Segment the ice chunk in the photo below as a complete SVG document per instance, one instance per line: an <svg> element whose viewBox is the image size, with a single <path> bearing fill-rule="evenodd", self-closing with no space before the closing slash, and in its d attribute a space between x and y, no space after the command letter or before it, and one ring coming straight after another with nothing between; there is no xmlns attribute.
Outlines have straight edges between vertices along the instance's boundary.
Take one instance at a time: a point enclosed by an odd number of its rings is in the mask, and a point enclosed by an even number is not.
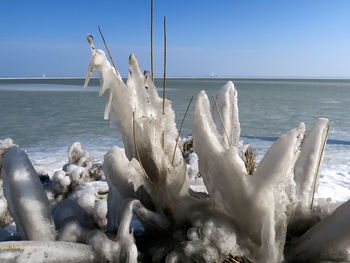
<svg viewBox="0 0 350 263"><path fill-rule="evenodd" d="M85 182L78 185L69 196L69 198L73 200L83 208L89 215L93 215L93 211L94 209L95 203L100 195L105 195L109 191L107 183L103 181L93 181L91 182Z"/></svg>
<svg viewBox="0 0 350 263"><path fill-rule="evenodd" d="M54 221L59 233L58 240L63 241L83 243L85 240L86 235L91 231L92 227L92 222L84 210L77 203L70 199L66 199L59 202L55 207L52 212L54 219Z"/></svg>
<svg viewBox="0 0 350 263"><path fill-rule="evenodd" d="M4 184L4 190L5 196L8 202L9 210L16 223L17 229L23 239L36 240L55 240L56 235L54 226L50 211L50 206L49 201L46 195L39 178L36 173L30 161L27 156L20 148L13 146L5 154L3 160Z"/></svg>
<svg viewBox="0 0 350 263"><path fill-rule="evenodd" d="M294 240L286 252L287 258L293 262L312 262L331 261L348 262L350 259L350 248L349 244L350 240L350 225L349 221L350 213L350 201L347 201L335 210L333 214L323 220L310 229L298 239Z"/></svg>
<svg viewBox="0 0 350 263"><path fill-rule="evenodd" d="M320 214L314 208L315 204L314 200L314 196L317 189L319 175L322 163L323 155L328 137L329 123L328 119L321 118L316 121L314 125L304 138L301 148L301 153L295 165L294 172L294 178L296 185L297 203L289 224L288 229L289 235L294 236L298 236L303 233L320 219Z"/></svg>
<svg viewBox="0 0 350 263"><path fill-rule="evenodd" d="M65 172L61 170L58 170L54 172L53 176L52 187L56 193L63 194L67 193L68 191L68 187L71 183L71 179L70 178Z"/></svg>
<svg viewBox="0 0 350 263"><path fill-rule="evenodd" d="M91 166L92 158L88 152L82 149L81 143L79 142L75 142L69 147L68 152L68 160L69 164L76 164L76 165L84 167Z"/></svg>
<svg viewBox="0 0 350 263"><path fill-rule="evenodd" d="M293 179L293 170L295 162L300 152L300 146L304 131L304 124L300 124L297 128L282 136L273 144L262 160L253 176L248 175L243 161L240 157L237 145L229 145L213 120L209 105L209 100L203 90L197 98L194 120L193 131L194 148L199 158L199 168L209 193L211 201L231 217L236 228L240 234L238 238L242 240L250 240L255 242L255 247L250 251L253 258L262 262L278 262L282 261L287 223L287 216L290 212L289 207L294 201L295 185ZM237 120L234 125L239 125ZM223 90L227 89L226 85Z"/></svg>
<svg viewBox="0 0 350 263"><path fill-rule="evenodd" d="M226 136L223 137L227 144L232 144L239 147L240 141L240 127L238 109L237 92L232 81L228 81L226 85L221 89L219 90L215 96L215 100L219 109L216 108L215 102L212 106L211 112L218 131L222 135L227 134L229 138L230 142L227 142ZM219 115L218 109L221 113Z"/></svg>
<svg viewBox="0 0 350 263"><path fill-rule="evenodd" d="M188 193L188 178L186 174L186 166L180 148L175 146L178 133L176 128L175 115L171 107L171 101L166 99L163 113L163 100L159 97L153 82L150 77L148 72L141 73L137 59L133 54L129 56L129 72L128 79L125 85L118 72L109 63L103 51L95 49L91 37L89 39L92 55L89 69L99 72L101 83L100 94L108 94L106 112L112 121L116 122L123 139L125 153L112 149L115 161L110 162L105 158L104 169L109 184L113 184L113 188L118 189L123 198L131 197L127 192L131 189L136 192L141 184L148 195L152 197L152 201L159 210L165 209L178 198ZM123 188L119 184L128 185L128 181L135 186ZM133 174L133 179L126 179L125 174ZM172 163L174 148L175 150L174 162ZM123 153L127 158L122 157ZM112 173L107 171L117 171Z"/></svg>
<svg viewBox="0 0 350 263"><path fill-rule="evenodd" d="M299 209L305 209L310 210L311 208L313 196L316 190L317 186L317 181L319 176L320 170L322 163L323 155L326 143L328 137L329 123L328 119L321 118L317 120L313 127L307 134L304 139L301 149L301 153L296 163L295 168L295 181L297 185L297 192L300 198L299 205Z"/></svg>
<svg viewBox="0 0 350 263"><path fill-rule="evenodd" d="M107 212L107 200L99 200L95 202L95 203L93 211L93 216L100 229L105 229L107 226L107 216L106 218Z"/></svg>

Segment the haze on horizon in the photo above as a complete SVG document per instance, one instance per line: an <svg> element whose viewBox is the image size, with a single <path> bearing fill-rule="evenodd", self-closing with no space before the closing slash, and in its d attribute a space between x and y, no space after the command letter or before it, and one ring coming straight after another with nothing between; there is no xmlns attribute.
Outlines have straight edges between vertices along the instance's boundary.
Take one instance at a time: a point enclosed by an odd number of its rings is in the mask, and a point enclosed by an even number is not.
<svg viewBox="0 0 350 263"><path fill-rule="evenodd" d="M163 16L167 17L168 64L167 72L169 76L209 76L213 73L221 77L229 76L250 77L350 77L350 2L346 0L274 1L245 1L203 0L183 1L155 0L154 40L155 44L155 73L158 78L163 74ZM85 76L91 53L85 37L88 33L94 35L96 47L104 49L98 32L97 25L101 26L114 59L122 75L126 77L128 57L131 52L137 56L143 69L150 69L150 28L150 0L78 1L51 1L39 0L35 1L3 0L1 4L2 15L0 19L1 28L0 37L0 77L36 77L44 74L48 77L63 76Z"/></svg>

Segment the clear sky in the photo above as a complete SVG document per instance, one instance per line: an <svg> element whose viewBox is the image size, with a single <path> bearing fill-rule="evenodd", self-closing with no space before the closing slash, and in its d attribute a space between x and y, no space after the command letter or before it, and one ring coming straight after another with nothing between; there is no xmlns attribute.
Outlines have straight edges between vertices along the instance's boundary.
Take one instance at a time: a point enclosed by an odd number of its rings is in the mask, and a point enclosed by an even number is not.
<svg viewBox="0 0 350 263"><path fill-rule="evenodd" d="M161 76L163 71L163 16L167 16L168 60L168 76L209 76L212 72L219 76L342 77L350 77L350 0L239 0L155 0L155 76ZM128 56L131 52L139 58L142 69L150 69L149 43L150 0L115 0L111 1L69 0L34 0L30 1L2 0L0 4L0 77L40 76L44 73L48 76L85 76L91 52L84 36L94 34L97 48L104 48L98 33L97 25L101 26L115 61L122 75L126 76Z"/></svg>

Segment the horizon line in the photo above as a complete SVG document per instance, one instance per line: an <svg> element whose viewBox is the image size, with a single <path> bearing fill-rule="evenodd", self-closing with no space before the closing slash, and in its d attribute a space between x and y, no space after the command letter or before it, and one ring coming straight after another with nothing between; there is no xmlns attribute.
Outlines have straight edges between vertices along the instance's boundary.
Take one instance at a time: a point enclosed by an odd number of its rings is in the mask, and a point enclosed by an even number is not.
<svg viewBox="0 0 350 263"><path fill-rule="evenodd" d="M170 76L165 79L182 79L180 78L187 79L231 79L229 78L236 79L282 79L298 79L311 80L315 79L336 80L345 80L350 79L350 76L346 77L330 77L308 76L213 76L215 77L209 76ZM85 79L85 76L54 76L46 77L34 76L32 77L0 77L0 80L16 80L20 79L24 80L27 79L31 80L60 79ZM164 78L162 77L155 77L155 79L161 80ZM99 77L93 77L90 79L99 79ZM127 79L129 77L122 76L123 79Z"/></svg>

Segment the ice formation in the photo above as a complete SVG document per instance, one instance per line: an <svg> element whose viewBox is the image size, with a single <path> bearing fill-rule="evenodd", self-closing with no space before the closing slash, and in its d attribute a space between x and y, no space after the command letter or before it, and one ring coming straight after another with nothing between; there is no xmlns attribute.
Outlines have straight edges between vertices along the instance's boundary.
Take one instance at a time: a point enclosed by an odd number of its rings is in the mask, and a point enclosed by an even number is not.
<svg viewBox="0 0 350 263"><path fill-rule="evenodd" d="M162 100L158 95L155 87L148 73L141 74L136 56L131 55L129 59L129 75L126 85L122 80L119 73L110 65L103 51L95 49L91 36L88 37L92 53L89 71L95 71L99 72L101 81L100 95L108 93L105 117L116 121L123 138L125 150L114 148L107 153L104 164L104 170L108 183L117 189L123 198L135 197L136 193L142 185L148 194L146 198L150 198L158 212L163 213L164 208L172 210L173 204L182 196L186 194L188 186L188 179L186 173L186 167L180 148L176 149L174 161L172 163L173 153L178 133L175 122L175 115L171 107L171 102L166 100L163 114L162 109Z"/></svg>
<svg viewBox="0 0 350 263"><path fill-rule="evenodd" d="M159 177L165 180L172 175L172 169L166 149L168 144L173 146L177 131L166 129L162 123L169 123L170 127L175 127L173 115L161 114L161 102L147 73L142 76L135 57L131 56L129 62L129 79L125 85L119 75L109 63L102 51L96 50L90 37L88 37L93 55L88 69L100 72L101 84L100 95L109 90L105 115L116 121L122 134L125 150L114 148L105 156L104 169L109 184L118 191L117 203L126 198L137 198L150 210L150 198L155 210L161 217L160 223L166 223L165 217L179 222L196 221L198 215L213 204L217 214L230 219L230 234L237 242L230 241L231 249L222 250L218 249L206 258L202 255L203 259L208 260L220 259L220 253L246 254L254 260L262 262L280 262L283 258L283 252L289 219L295 214L296 204L306 201L300 189L306 185L297 184L303 176L310 178L319 172L314 170L319 167L325 139L327 134L317 126L309 133L304 155L296 167L302 167L308 171L294 177L294 167L300 153L304 132L304 124L302 124L276 141L260 163L254 176L248 176L242 157L245 149L240 140L240 127L238 118L237 93L231 81L216 94L215 104L210 111L209 101L204 92L198 94L193 128L194 148L199 158L199 169L211 198L209 202L195 200L188 193L188 185L180 183L165 187L159 183ZM193 251L200 252L189 245L182 253L171 252L168 256L170 261L190 253L193 258ZM168 189L174 188L177 184L177 189L186 189L179 194L168 197ZM130 115L138 110L137 107L141 108L143 121ZM139 218L145 225L155 222L152 218ZM216 219L210 219L201 226L208 224L217 227ZM305 161L309 152L316 152L312 161ZM138 196L137 192L143 186L148 195ZM223 235L212 242L219 244L226 240ZM162 176L153 177L154 172L157 176L164 167L168 169ZM122 96L127 106L118 102ZM119 210L111 218L118 218ZM162 188L164 192L160 192L154 188ZM113 82L103 80L115 78ZM114 227L118 225L117 219L115 219ZM163 135L166 138L162 144ZM127 107L129 112L124 112ZM184 172L180 172L181 178Z"/></svg>
<svg viewBox="0 0 350 263"><path fill-rule="evenodd" d="M40 180L27 156L20 148L13 146L6 153L3 158L3 166L2 171L4 175L4 191L8 204L9 210L16 223L17 229L22 239L27 240L42 240L54 241L56 234L51 214L49 201L43 188L42 188Z"/></svg>
<svg viewBox="0 0 350 263"><path fill-rule="evenodd" d="M298 197L298 201L291 217L289 224L289 228L288 232L293 235L302 234L308 228L318 220L317 215L313 209L314 205L314 194L316 191L318 178L319 178L320 169L329 129L329 120L320 117L315 123L313 127L304 138L301 148L301 153L295 165L294 172L294 178L296 185L296 193Z"/></svg>
<svg viewBox="0 0 350 263"><path fill-rule="evenodd" d="M194 147L199 157L199 167L210 196L211 202L231 216L236 228L243 232L243 240L248 243L248 239L256 244L253 250L255 260L259 259L265 262L281 262L286 230L287 209L293 201L293 193L290 188L293 181L293 175L292 170L299 153L299 148L304 132L304 125L302 124L294 130L283 136L273 144L260 163L254 176L249 176L247 172L243 161L239 155L239 150L237 146L229 146L224 140L224 135L217 127L211 116L208 99L205 93L201 92L197 99L193 131L194 141ZM234 90L233 83L228 83L224 88ZM238 119L233 120L238 125ZM227 102L226 107L231 107Z"/></svg>
<svg viewBox="0 0 350 263"><path fill-rule="evenodd" d="M148 72L141 74L136 56L130 55L128 79L125 84L119 73L108 61L103 51L95 48L92 36L88 36L92 55L85 83L86 87L94 71L99 72L101 83L100 95L105 95L107 100L104 117L117 125L122 137L125 149L114 147L106 153L102 166L77 142L68 149L68 163L60 170L56 171L46 184L41 183L26 154L9 140L0 141L0 164L6 199L0 199L0 221L5 242L0 242L0 261L9 262L15 258L19 262L54 262L58 260L72 262L225 262L232 260L236 262L312 262L326 260L349 260L348 245L349 236L347 219L350 212L349 203L344 203L331 214L320 200L314 200L318 177L329 129L329 120L318 119L312 129L306 133L303 122L275 141L260 162L252 175L247 172L245 154L247 147L240 139L240 126L236 90L233 83L229 82L217 93L211 106L204 90L197 95L193 124L193 149L184 153L179 149L191 140L186 138L177 146L176 141L178 133L170 100L165 100L165 108ZM6 216L7 206L15 221L20 241L10 242L11 223Z"/></svg>
<svg viewBox="0 0 350 263"><path fill-rule="evenodd" d="M350 212L350 202L348 201L335 210L332 215L330 215L310 229L303 235L300 238L293 240L292 244L287 249L286 253L288 261L295 262L318 262L323 261L350 262L350 256L349 252L350 230L349 220Z"/></svg>

